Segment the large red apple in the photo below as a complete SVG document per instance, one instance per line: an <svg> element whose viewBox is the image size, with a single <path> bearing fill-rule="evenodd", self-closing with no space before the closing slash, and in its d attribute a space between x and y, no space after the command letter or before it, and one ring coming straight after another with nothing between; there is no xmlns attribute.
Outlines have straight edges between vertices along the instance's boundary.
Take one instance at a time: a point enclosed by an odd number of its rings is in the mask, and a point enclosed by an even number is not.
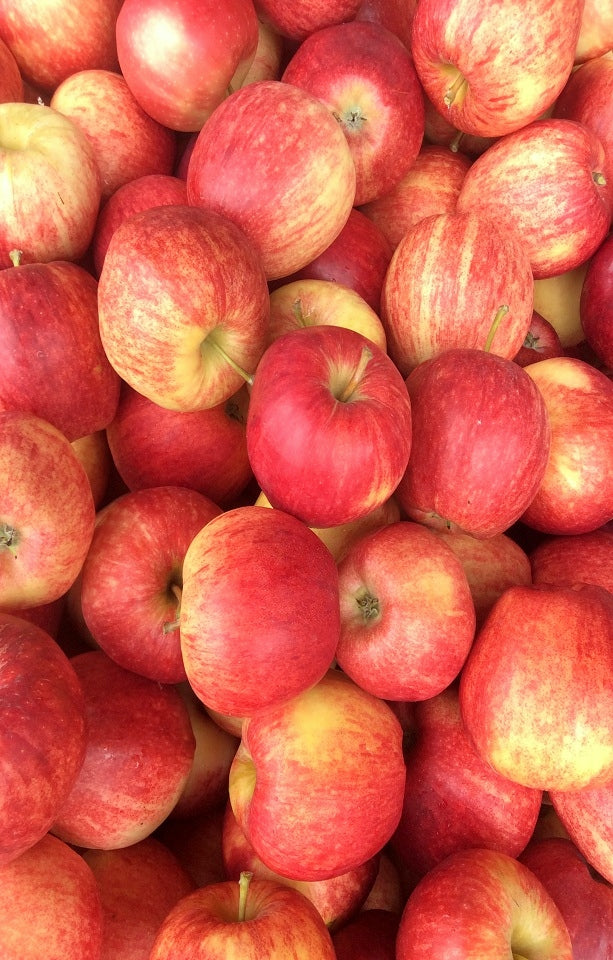
<svg viewBox="0 0 613 960"><path fill-rule="evenodd" d="M323 103L311 94L291 84L278 81L261 81L234 91L214 112L201 129L191 154L187 174L188 202L224 215L241 227L259 252L268 280L285 277L302 268L325 250L345 225L355 198L356 173L350 149L340 126Z"/></svg>
<svg viewBox="0 0 613 960"><path fill-rule="evenodd" d="M613 235L609 235L603 242L588 262L580 293L579 309L581 326L588 344L606 366L613 367Z"/></svg>
<svg viewBox="0 0 613 960"><path fill-rule="evenodd" d="M550 799L562 826L592 867L604 877L608 882L613 883L613 779L609 779L606 783L573 791L551 791Z"/></svg>

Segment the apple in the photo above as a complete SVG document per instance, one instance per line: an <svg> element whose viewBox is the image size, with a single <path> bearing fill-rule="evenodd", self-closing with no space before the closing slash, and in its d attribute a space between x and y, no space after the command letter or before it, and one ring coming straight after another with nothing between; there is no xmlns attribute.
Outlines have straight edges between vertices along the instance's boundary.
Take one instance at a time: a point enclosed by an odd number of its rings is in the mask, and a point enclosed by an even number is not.
<svg viewBox="0 0 613 960"><path fill-rule="evenodd" d="M600 140L605 152L605 175L609 181L613 178L613 60L605 56L599 56L585 62L572 73L563 89L557 98L553 108L553 116L572 120L582 123L594 132ZM610 23L613 42L613 16Z"/></svg>
<svg viewBox="0 0 613 960"><path fill-rule="evenodd" d="M51 638L59 642L59 638L66 605L66 593L53 601L32 607L23 608L17 607L6 609L3 613L13 615L44 630Z"/></svg>
<svg viewBox="0 0 613 960"><path fill-rule="evenodd" d="M572 70L583 8L581 0L562 1L532 0L519 4L514 0L506 0L486 10L475 0L419 0L413 20L412 51L416 69L427 96L435 108L458 129L482 137L501 137L524 127L542 115L559 94Z"/></svg>
<svg viewBox="0 0 613 960"><path fill-rule="evenodd" d="M557 334L564 351L581 343L585 337L580 318L580 297L589 259L575 267L552 276L536 279L534 283L534 308L554 329Z"/></svg>
<svg viewBox="0 0 613 960"><path fill-rule="evenodd" d="M461 186L472 160L464 154L436 144L424 143L410 168L395 185L383 195L372 201L361 206L360 210L379 227L395 250L406 232L418 222L426 217L454 212Z"/></svg>
<svg viewBox="0 0 613 960"><path fill-rule="evenodd" d="M190 877L174 855L156 838L148 837L128 847L116 850L83 850L81 855L95 877L102 903L103 933L100 960L111 960L120 956L124 960L149 960L149 954L159 928L169 912L182 898L192 892L194 885Z"/></svg>
<svg viewBox="0 0 613 960"><path fill-rule="evenodd" d="M396 945L396 960L415 960L427 957L442 957L466 960L500 960L507 957L547 960L573 960L571 939L562 915L543 885L528 868L507 854L485 848L474 848L452 854L429 872L410 895L400 921Z"/></svg>
<svg viewBox="0 0 613 960"><path fill-rule="evenodd" d="M607 4L603 4L598 0L585 0L579 36L575 53L575 64L582 63L597 57L609 54L613 46L613 12Z"/></svg>
<svg viewBox="0 0 613 960"><path fill-rule="evenodd" d="M292 698L321 679L332 662L339 635L338 575L333 557L317 536L296 518L279 510L251 505L233 508L209 521L191 541L183 561L183 587L179 619L181 648L187 679L201 702L221 713L244 716Z"/></svg>
<svg viewBox="0 0 613 960"><path fill-rule="evenodd" d="M463 721L480 755L501 775L526 786L542 790L568 791L599 784L613 775L613 650L611 643L613 596L601 587L582 584L557 586L542 584L526 587L510 587L497 601L475 639L460 677L460 704Z"/></svg>
<svg viewBox="0 0 613 960"><path fill-rule="evenodd" d="M119 225L111 237L100 276L98 294L100 334L108 359L124 381L158 405L174 410L189 411L205 409L225 402L243 385L244 378L235 365L252 373L263 351L269 314L269 298L264 272L258 254L241 229L225 217L213 211L186 205L168 205L141 210Z"/></svg>
<svg viewBox="0 0 613 960"><path fill-rule="evenodd" d="M373 342L383 351L387 350L385 329L377 313L356 291L336 281L320 279L306 279L286 282L270 293L270 321L268 331L268 343L271 343L284 333L314 325L329 325L349 328L355 330Z"/></svg>
<svg viewBox="0 0 613 960"><path fill-rule="evenodd" d="M557 331L555 327L537 311L533 310L531 322L522 345L513 359L521 366L526 366L540 360L564 355L564 349ZM537 281L542 284L548 281Z"/></svg>
<svg viewBox="0 0 613 960"><path fill-rule="evenodd" d="M418 0L377 0L362 0L356 14L355 19L378 23L395 33L409 50L411 46L411 35L413 19Z"/></svg>
<svg viewBox="0 0 613 960"><path fill-rule="evenodd" d="M547 467L550 442L550 428L545 403L538 388L524 369L510 360L477 349L449 349L415 367L406 381L411 403L413 422L412 448L407 468L395 492L396 498L408 517L437 529L454 529L484 539L506 532L533 500Z"/></svg>
<svg viewBox="0 0 613 960"><path fill-rule="evenodd" d="M229 90L240 86L254 58L258 42L258 21L252 0L226 0L222 6L212 0L176 0L172 3L162 0L124 0L117 18L116 34L118 59L122 74L135 98L147 114L164 126L177 131L198 131Z"/></svg>
<svg viewBox="0 0 613 960"><path fill-rule="evenodd" d="M174 855L189 875L196 887L203 887L209 884L223 881L227 879L223 862L222 847L222 831L226 805L225 801L210 811L185 818L177 818L170 816L156 829L153 836L161 841Z"/></svg>
<svg viewBox="0 0 613 960"><path fill-rule="evenodd" d="M522 516L522 522L544 533L565 535L589 532L613 519L613 474L610 468L613 457L613 383L605 374L584 361L569 356L540 361L525 368L543 398L551 427L551 449L546 469L536 492Z"/></svg>
<svg viewBox="0 0 613 960"><path fill-rule="evenodd" d="M349 548L339 565L339 585L341 624L336 660L340 668L364 689L385 700L416 701L430 698L441 692L458 676L473 641L475 630L475 610L469 585L460 560L434 532L410 521L397 521L357 539Z"/></svg>
<svg viewBox="0 0 613 960"><path fill-rule="evenodd" d="M56 837L46 833L36 844L11 863L0 866L0 953L4 960L39 960L44 957L48 960L100 960L103 937L103 918L101 897L96 880L89 866L76 851Z"/></svg>
<svg viewBox="0 0 613 960"><path fill-rule="evenodd" d="M258 856L271 870L298 880L323 880L355 868L380 852L394 833L400 817L406 772L403 756L401 724L388 704L363 690L339 670L330 670L319 683L290 700L258 712L244 721L242 739L229 774L229 798L234 815Z"/></svg>
<svg viewBox="0 0 613 960"><path fill-rule="evenodd" d="M25 4L19 0L5 0L0 11L0 37L9 47L29 84L44 91L51 91L68 76L80 70L94 68L114 70L118 66L115 34L117 17L123 0L47 0L43 3L32 2Z"/></svg>
<svg viewBox="0 0 613 960"><path fill-rule="evenodd" d="M411 54L399 38L380 24L355 20L318 29L304 39L285 67L281 80L306 90L322 101L338 121L347 139L356 170L355 206L374 200L393 188L411 167L420 149L424 131L424 101L422 88L416 74Z"/></svg>
<svg viewBox="0 0 613 960"><path fill-rule="evenodd" d="M242 871L250 871L254 876L270 879L299 890L313 903L330 931L337 930L358 913L377 875L378 863L377 855L345 873L323 880L305 881L284 877L266 867L254 850L238 823L228 803L225 813L222 836L223 857L227 879L238 880Z"/></svg>
<svg viewBox="0 0 613 960"><path fill-rule="evenodd" d="M360 913L332 935L337 960L395 960L395 946L400 917L390 911L382 909L370 909Z"/></svg>
<svg viewBox="0 0 613 960"><path fill-rule="evenodd" d="M92 69L73 73L54 89L50 102L51 107L72 120L84 132L94 148L101 175L103 201L121 185L142 176L157 174L170 175L173 170L177 144L175 134L148 115L136 101L124 77L113 71Z"/></svg>
<svg viewBox="0 0 613 960"><path fill-rule="evenodd" d="M292 514L312 527L329 527L357 520L389 500L406 469L411 445L411 406L403 378L389 356L360 333L344 327L316 326L291 331L278 338L267 348L258 365L252 385L247 423L247 450L255 478L273 506Z"/></svg>
<svg viewBox="0 0 613 960"><path fill-rule="evenodd" d="M554 837L530 842L518 859L533 872L545 887L563 915L571 938L574 960L609 960L613 955L613 886L592 876L589 866L574 844L568 839Z"/></svg>
<svg viewBox="0 0 613 960"><path fill-rule="evenodd" d="M604 364L613 367L613 235L610 234L588 261L580 294L579 309L581 324L586 340Z"/></svg>
<svg viewBox="0 0 613 960"><path fill-rule="evenodd" d="M232 955L243 960L290 960L336 960L330 934L314 905L300 892L277 882L244 873L240 880L207 885L187 895L173 907L161 925L148 960L225 960Z"/></svg>
<svg viewBox="0 0 613 960"><path fill-rule="evenodd" d="M520 785L500 775L478 753L462 720L457 685L453 684L437 695L414 706L415 725L412 737L405 749L407 773L402 816L390 844L406 883L413 887L438 863L456 851L476 847L485 847L516 857L522 852L532 835L541 808L542 790Z"/></svg>
<svg viewBox="0 0 613 960"><path fill-rule="evenodd" d="M533 313L533 279L529 258L520 239L487 216L471 212L464 213L450 212L426 217L407 229L395 249L382 287L381 316L388 340L388 352L405 377L422 362L446 350L456 348L480 348L509 359L513 358L524 341Z"/></svg>
<svg viewBox="0 0 613 960"><path fill-rule="evenodd" d="M106 431L101 429L90 433L78 438L71 443L73 450L88 476L96 509L101 507L110 484L110 479L113 467L112 459L106 436Z"/></svg>
<svg viewBox="0 0 613 960"><path fill-rule="evenodd" d="M367 912L380 910L400 915L404 906L405 898L402 880L397 866L392 857L389 843L381 852L378 857L378 871L374 882L362 907L360 912Z"/></svg>
<svg viewBox="0 0 613 960"><path fill-rule="evenodd" d="M181 601L183 558L193 538L221 509L208 498L196 491L177 486L160 486L125 494L113 500L99 514L91 543L80 572L80 600L82 616L95 644L120 666L157 682L174 684L186 680L178 624Z"/></svg>
<svg viewBox="0 0 613 960"><path fill-rule="evenodd" d="M172 174L147 174L131 180L118 187L115 191L103 204L97 219L91 246L94 275L99 278L111 237L119 225L133 214L149 208L164 205L184 205L188 202L185 182Z"/></svg>
<svg viewBox="0 0 613 960"><path fill-rule="evenodd" d="M310 93L283 81L259 81L235 91L220 104L199 132L190 157L186 183L189 203L222 214L243 230L258 251L268 280L285 277L302 268L325 250L336 237L346 222L355 198L356 172L350 149L343 131L326 106Z"/></svg>
<svg viewBox="0 0 613 960"><path fill-rule="evenodd" d="M361 4L361 0L296 0L290 6L282 0L257 0L257 8L262 19L270 24L284 37L296 41L302 41L315 32L332 25L353 20Z"/></svg>
<svg viewBox="0 0 613 960"><path fill-rule="evenodd" d="M7 44L0 37L0 102L16 102L24 100L25 96L24 83L16 60Z"/></svg>
<svg viewBox="0 0 613 960"><path fill-rule="evenodd" d="M96 280L82 267L67 260L19 265L0 271L0 332L6 351L4 374L0 388L0 409L28 411L53 424L72 442L96 431L104 430L115 414L119 398L120 380L104 352L99 331Z"/></svg>
<svg viewBox="0 0 613 960"><path fill-rule="evenodd" d="M0 457L7 466L2 495L2 512L0 516L0 609L35 606L56 600L68 590L79 573L93 536L95 509L89 480L68 439L54 425L26 411L0 411Z"/></svg>
<svg viewBox="0 0 613 960"><path fill-rule="evenodd" d="M255 82L273 80L279 80L281 76L285 54L285 45L284 38L267 22L258 17L258 40L254 56L247 72L240 83L240 87Z"/></svg>
<svg viewBox="0 0 613 960"><path fill-rule="evenodd" d="M77 260L85 254L92 239L101 198L101 178L93 148L82 131L70 119L42 104L18 103L0 103L0 183L4 184L3 200L0 204L0 269L12 265L11 251L20 250L22 263L58 260Z"/></svg>
<svg viewBox="0 0 613 960"><path fill-rule="evenodd" d="M609 230L613 208L613 183L605 180L606 156L604 148L595 133L580 123L565 119L547 118L537 120L499 139L475 160L466 174L458 199L457 210L463 212L471 210L504 222L507 231L519 233L528 252L535 279L554 276L579 266L597 249ZM522 18L527 15L522 5Z"/></svg>
<svg viewBox="0 0 613 960"><path fill-rule="evenodd" d="M587 533L566 536L560 535L546 537L530 553L530 560L533 583L561 584L581 582L599 585L613 593L613 530L603 527Z"/></svg>
<svg viewBox="0 0 613 960"><path fill-rule="evenodd" d="M179 798L189 774L194 756L195 742L187 709L176 688L147 679L117 665L100 649L74 655L71 661L83 689L88 736L84 761L67 798L56 815L51 832L67 843L78 847L112 849L128 846L150 835L168 815Z"/></svg>
<svg viewBox="0 0 613 960"><path fill-rule="evenodd" d="M83 696L76 674L67 658L56 643L43 629L16 616L3 612L0 616L0 688L2 692L0 711L0 754L3 773L3 788L0 797L0 869L32 847L46 834L73 785L84 759L86 741L85 710Z"/></svg>
<svg viewBox="0 0 613 960"><path fill-rule="evenodd" d="M559 819L569 836L595 871L601 874L609 883L613 883L613 778L601 785L590 786L574 791L550 791L550 798Z"/></svg>
<svg viewBox="0 0 613 960"><path fill-rule="evenodd" d="M381 289L393 250L382 230L361 211L353 207L341 231L322 253L289 277L276 282L284 283L300 279L316 279L334 281L350 288L360 295L375 312L379 315ZM274 289L274 282L269 285Z"/></svg>

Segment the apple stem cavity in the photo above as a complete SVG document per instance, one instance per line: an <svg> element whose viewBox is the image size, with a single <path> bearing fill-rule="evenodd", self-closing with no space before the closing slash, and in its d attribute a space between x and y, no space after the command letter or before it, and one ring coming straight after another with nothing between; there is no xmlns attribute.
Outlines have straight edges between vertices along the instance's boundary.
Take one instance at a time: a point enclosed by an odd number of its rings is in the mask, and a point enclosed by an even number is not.
<svg viewBox="0 0 613 960"><path fill-rule="evenodd" d="M238 916L238 921L243 922L246 918L246 909L248 892L253 873L250 871L241 871L239 879L239 893Z"/></svg>
<svg viewBox="0 0 613 960"><path fill-rule="evenodd" d="M468 84L466 79L462 73L459 70L453 82L444 95L444 104L449 109L458 99L462 100L466 92Z"/></svg>
<svg viewBox="0 0 613 960"><path fill-rule="evenodd" d="M254 381L254 376L248 373L227 354L227 353L213 337L207 337L205 343L212 346L246 383L250 386L252 386Z"/></svg>
<svg viewBox="0 0 613 960"><path fill-rule="evenodd" d="M180 617L182 594L182 589L178 584L172 583L170 587L170 591L177 600L177 607L176 616L174 620L164 623L163 628L163 633L166 634L172 632L178 628L180 624Z"/></svg>
<svg viewBox="0 0 613 960"><path fill-rule="evenodd" d="M9 257L14 267L21 266L21 258L23 254L23 251L19 249L14 249L9 252Z"/></svg>
<svg viewBox="0 0 613 960"><path fill-rule="evenodd" d="M337 396L337 400L343 403L348 402L351 398L359 385L362 379L368 363L372 359L373 353L367 346L363 346L358 362L350 378L343 388Z"/></svg>
<svg viewBox="0 0 613 960"><path fill-rule="evenodd" d="M489 352L495 335L503 317L507 315L509 311L509 305L501 305L497 311L485 342L484 351Z"/></svg>

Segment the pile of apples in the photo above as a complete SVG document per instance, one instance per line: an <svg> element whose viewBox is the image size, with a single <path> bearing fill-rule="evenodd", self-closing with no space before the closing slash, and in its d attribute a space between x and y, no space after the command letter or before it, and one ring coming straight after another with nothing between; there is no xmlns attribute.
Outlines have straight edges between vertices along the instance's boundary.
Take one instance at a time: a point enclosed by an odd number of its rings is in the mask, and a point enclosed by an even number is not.
<svg viewBox="0 0 613 960"><path fill-rule="evenodd" d="M613 6L597 0L3 0L0 11L0 451L0 955L3 960L537 960L612 960L613 951Z"/></svg>

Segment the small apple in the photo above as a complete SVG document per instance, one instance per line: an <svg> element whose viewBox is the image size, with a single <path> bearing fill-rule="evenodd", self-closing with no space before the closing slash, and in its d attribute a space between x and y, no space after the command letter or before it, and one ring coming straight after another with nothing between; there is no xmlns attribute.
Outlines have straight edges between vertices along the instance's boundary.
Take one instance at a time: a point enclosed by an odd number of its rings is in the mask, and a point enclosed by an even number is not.
<svg viewBox="0 0 613 960"><path fill-rule="evenodd" d="M564 355L564 349L555 327L546 319L534 309L531 322L522 345L513 359L522 367L541 360Z"/></svg>

